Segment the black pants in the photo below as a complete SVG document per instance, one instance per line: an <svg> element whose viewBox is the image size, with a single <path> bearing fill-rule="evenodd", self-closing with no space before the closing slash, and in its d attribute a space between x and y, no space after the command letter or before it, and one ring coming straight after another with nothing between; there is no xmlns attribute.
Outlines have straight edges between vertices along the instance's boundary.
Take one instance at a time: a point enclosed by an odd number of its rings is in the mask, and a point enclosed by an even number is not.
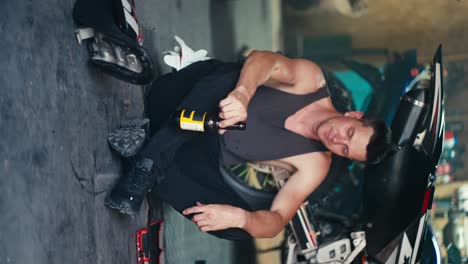
<svg viewBox="0 0 468 264"><path fill-rule="evenodd" d="M146 98L146 113L151 122L152 134L149 144L142 150L142 156L154 160L155 175L159 180L153 190L157 195L180 212L189 207L195 206L197 201L207 204L228 204L249 210L249 206L223 180L219 170L219 143L219 135L180 130L171 121L171 114L177 109L184 109L217 113L219 101L225 98L235 86L241 65L221 63L213 60L196 63L178 72L168 74L163 76L154 82ZM209 233L218 237L234 240L249 238L248 233L240 229L233 228Z"/></svg>

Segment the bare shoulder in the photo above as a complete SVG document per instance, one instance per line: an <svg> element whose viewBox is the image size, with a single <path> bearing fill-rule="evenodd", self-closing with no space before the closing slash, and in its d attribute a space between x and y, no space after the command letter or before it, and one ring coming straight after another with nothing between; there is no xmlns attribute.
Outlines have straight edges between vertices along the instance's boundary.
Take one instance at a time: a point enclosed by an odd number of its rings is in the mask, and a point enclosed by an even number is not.
<svg viewBox="0 0 468 264"><path fill-rule="evenodd" d="M293 59L293 69L296 81L295 80L294 90L299 93L308 93L313 92L324 86L326 83L325 77L320 67L315 63L309 60L305 59Z"/></svg>
<svg viewBox="0 0 468 264"><path fill-rule="evenodd" d="M305 79L310 78L309 80L314 81L323 81L325 80L324 75L320 66L313 62L309 60L300 58L295 58L297 59L292 59L296 73L297 76Z"/></svg>
<svg viewBox="0 0 468 264"><path fill-rule="evenodd" d="M271 87L291 93L302 94L313 92L317 90L325 85L325 77L320 67L315 63L309 60L300 58L290 58L282 55L269 52L255 51L257 52L253 52L252 57L258 57L267 56L275 60L275 67L269 79L266 84Z"/></svg>

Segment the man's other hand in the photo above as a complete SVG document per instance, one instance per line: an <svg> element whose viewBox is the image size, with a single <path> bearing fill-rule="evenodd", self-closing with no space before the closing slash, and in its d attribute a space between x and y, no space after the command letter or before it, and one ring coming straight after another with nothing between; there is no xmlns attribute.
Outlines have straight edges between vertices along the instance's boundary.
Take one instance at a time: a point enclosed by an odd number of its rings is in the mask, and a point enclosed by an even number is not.
<svg viewBox="0 0 468 264"><path fill-rule="evenodd" d="M200 231L204 232L221 230L229 228L242 228L245 224L245 211L243 209L235 207L229 205L211 204L207 205L197 202L197 205L184 210L183 213L185 215L196 214L192 217L192 221L196 224Z"/></svg>

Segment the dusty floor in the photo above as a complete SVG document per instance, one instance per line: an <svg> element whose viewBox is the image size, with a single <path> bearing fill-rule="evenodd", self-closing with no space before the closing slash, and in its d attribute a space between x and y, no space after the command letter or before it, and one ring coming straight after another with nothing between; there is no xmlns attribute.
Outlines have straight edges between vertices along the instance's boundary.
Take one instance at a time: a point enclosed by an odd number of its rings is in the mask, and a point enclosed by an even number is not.
<svg viewBox="0 0 468 264"><path fill-rule="evenodd" d="M103 202L106 192L121 173L120 159L110 151L106 141L107 133L117 126L121 120L142 116L142 87L121 82L97 71L87 63L87 50L76 43L71 13L74 0L18 1L6 0L0 13L0 33L2 37L0 44L0 162L0 211L0 263L136 263L134 239L134 231L146 224L146 209L134 219L130 219L104 207ZM161 66L161 52L172 48L174 44L173 35L178 34L196 49L206 48L211 56L223 59L233 59L238 47L232 42L236 35L232 15L234 4L230 1L137 0L137 13L143 29L145 45L157 63ZM166 221L166 245L167 263L193 263L198 260L204 260L208 263L236 263L233 243L198 233L193 225L176 214L166 206L164 210ZM268 24L265 9L269 5L264 0L262 5L252 5L260 21L257 25ZM157 69L160 74L169 70L165 65Z"/></svg>

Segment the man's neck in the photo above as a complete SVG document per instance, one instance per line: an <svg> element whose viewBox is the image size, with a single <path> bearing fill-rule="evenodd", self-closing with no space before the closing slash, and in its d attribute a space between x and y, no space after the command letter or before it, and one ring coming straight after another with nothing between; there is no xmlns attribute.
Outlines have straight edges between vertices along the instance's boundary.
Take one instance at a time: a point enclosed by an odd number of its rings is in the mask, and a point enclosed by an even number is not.
<svg viewBox="0 0 468 264"><path fill-rule="evenodd" d="M305 137L312 139L319 140L317 133L317 129L321 123L329 119L335 117L343 115L338 112L333 108L321 108L317 109L316 107L305 107L287 119L286 124L285 123L287 129L292 131Z"/></svg>

